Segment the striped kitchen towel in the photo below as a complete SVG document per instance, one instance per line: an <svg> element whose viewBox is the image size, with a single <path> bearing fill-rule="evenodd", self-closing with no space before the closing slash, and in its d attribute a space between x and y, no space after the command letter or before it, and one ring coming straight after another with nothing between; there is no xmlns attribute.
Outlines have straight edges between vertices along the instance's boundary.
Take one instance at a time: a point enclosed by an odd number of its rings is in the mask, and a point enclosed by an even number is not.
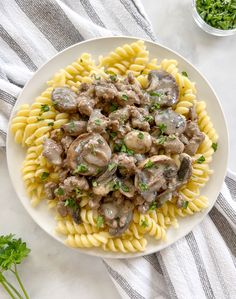
<svg viewBox="0 0 236 299"><path fill-rule="evenodd" d="M9 115L17 96L26 82L32 75L35 70L59 51L77 42L97 36L128 35L155 40L152 29L139 0L33 0L0 0L0 7L0 102L0 146L4 146ZM210 213L200 225L184 238L158 253L135 259L117 260L105 259L104 263L122 298L151 298L182 298L186 299L199 298L236 298L236 289L234 285L236 277L236 262L235 258L236 250L236 178L229 172L215 206Z"/></svg>

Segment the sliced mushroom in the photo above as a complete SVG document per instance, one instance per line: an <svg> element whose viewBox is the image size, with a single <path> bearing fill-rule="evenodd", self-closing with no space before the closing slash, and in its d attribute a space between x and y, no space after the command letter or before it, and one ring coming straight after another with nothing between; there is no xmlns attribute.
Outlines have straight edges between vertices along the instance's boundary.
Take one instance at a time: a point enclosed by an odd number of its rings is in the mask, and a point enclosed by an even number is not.
<svg viewBox="0 0 236 299"><path fill-rule="evenodd" d="M115 237L119 236L126 231L130 224L133 218L133 214L132 211L129 211L129 212L120 217L119 221L119 225L115 228L110 228L109 231L110 234Z"/></svg>
<svg viewBox="0 0 236 299"><path fill-rule="evenodd" d="M61 186L64 190L65 193L69 193L76 189L77 188L81 190L89 190L89 186L88 182L85 177L72 176L68 176L64 181L62 186Z"/></svg>
<svg viewBox="0 0 236 299"><path fill-rule="evenodd" d="M54 105L55 109L61 112L71 113L75 113L77 110L77 103L78 105L77 99L77 95L70 89L66 87L57 87L52 91L51 98Z"/></svg>
<svg viewBox="0 0 236 299"><path fill-rule="evenodd" d="M125 136L124 141L125 145L136 153L143 154L149 151L151 147L152 143L152 139L149 133L135 130L130 132Z"/></svg>
<svg viewBox="0 0 236 299"><path fill-rule="evenodd" d="M69 123L65 124L62 126L62 130L67 134L73 136L79 136L81 134L85 133L87 130L87 122L85 121L81 121L81 120L79 121L70 121Z"/></svg>
<svg viewBox="0 0 236 299"><path fill-rule="evenodd" d="M160 128L161 131L168 135L170 135L174 134L179 135L184 132L184 131L186 127L186 122L185 118L181 115L175 112L170 108L167 108L169 109L158 111L156 112L155 117L155 122L158 128Z"/></svg>
<svg viewBox="0 0 236 299"><path fill-rule="evenodd" d="M123 180L120 180L120 190L119 188L120 193L121 193L125 196L129 198L133 198L135 193L135 188L131 179L127 179Z"/></svg>
<svg viewBox="0 0 236 299"><path fill-rule="evenodd" d="M62 158L61 156L63 152L62 146L55 141L51 139L48 138L44 141L43 146L43 156L51 163L55 165L61 165L62 163Z"/></svg>
<svg viewBox="0 0 236 299"><path fill-rule="evenodd" d="M104 167L108 164L111 158L111 150L104 138L100 135L96 133L87 133L81 135L74 140L68 150L67 155L67 163L71 169L77 172L81 175L96 175Z"/></svg>
<svg viewBox="0 0 236 299"><path fill-rule="evenodd" d="M186 153L182 153L181 155L180 153L180 166L177 174L177 178L179 182L181 185L186 183L190 178L192 174L192 161L191 157L187 154Z"/></svg>
<svg viewBox="0 0 236 299"><path fill-rule="evenodd" d="M53 182L49 182L45 184L44 187L44 191L47 199L50 200L54 199L55 195L54 194L55 189L57 188L57 184Z"/></svg>
<svg viewBox="0 0 236 299"><path fill-rule="evenodd" d="M168 106L170 107L177 103L179 95L179 89L175 79L172 75L165 71L161 70L162 71L153 71L149 72L148 76L149 84L147 90L150 94L152 99L157 103L158 103L162 106Z"/></svg>

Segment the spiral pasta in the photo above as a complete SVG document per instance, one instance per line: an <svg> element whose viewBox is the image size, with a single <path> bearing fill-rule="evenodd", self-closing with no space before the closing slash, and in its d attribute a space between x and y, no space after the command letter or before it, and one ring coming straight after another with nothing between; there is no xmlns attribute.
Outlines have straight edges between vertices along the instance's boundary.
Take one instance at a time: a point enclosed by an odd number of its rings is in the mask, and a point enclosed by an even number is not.
<svg viewBox="0 0 236 299"><path fill-rule="evenodd" d="M57 222L56 232L65 236L67 245L76 248L85 248L98 247L106 251L129 253L141 252L145 250L147 243L145 236L150 236L157 240L165 240L167 229L171 226L178 227L178 217L185 217L201 211L209 206L207 198L201 194L201 188L205 186L212 172L210 165L214 151L212 145L217 142L218 136L206 111L206 102L197 100L195 83L190 80L185 72L178 71L178 62L174 59L165 59L159 62L156 58L150 58L144 41L137 41L116 48L105 57L101 57L97 65L89 53L84 53L78 59L56 73L47 83L47 88L34 101L31 105L25 104L20 107L11 123L11 129L15 142L27 148L26 156L22 167L22 176L27 193L31 200L32 205L37 205L45 196L44 186L46 182L59 182L62 170L50 164L43 155L43 143L52 130L59 129L69 121L69 114L56 111L51 100L51 95L54 88L64 86L77 92L81 83L92 83L97 76L107 79L115 74L122 76L132 72L137 82L145 89L149 85L148 75L150 71L163 69L174 77L179 88L179 100L175 107L175 112L187 117L191 107L195 105L200 130L205 134L205 138L194 157L192 167L192 175L188 183L179 189L179 194L185 202L185 206L181 208L176 207L176 197L166 202L160 207L151 209L145 214L141 214L135 209L133 219L127 230L120 237L113 237L107 232L108 228L98 221L99 213L89 208L90 197L88 192L82 191L77 196L80 212L81 224L75 223L70 216L63 217L57 214L55 218ZM57 205L57 199L47 200L48 209L54 210ZM169 155L179 165L179 155Z"/></svg>

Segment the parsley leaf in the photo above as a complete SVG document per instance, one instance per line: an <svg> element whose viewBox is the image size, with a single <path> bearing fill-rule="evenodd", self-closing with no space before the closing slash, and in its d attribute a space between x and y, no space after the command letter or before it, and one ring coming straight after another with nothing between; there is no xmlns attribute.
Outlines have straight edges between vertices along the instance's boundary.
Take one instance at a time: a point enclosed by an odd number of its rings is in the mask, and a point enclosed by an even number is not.
<svg viewBox="0 0 236 299"><path fill-rule="evenodd" d="M110 171L114 169L117 165L118 164L111 162L113 163L109 163L108 166L108 170Z"/></svg>
<svg viewBox="0 0 236 299"><path fill-rule="evenodd" d="M74 198L69 198L64 201L64 206L71 208L73 210L77 210L75 209L79 208L79 204L77 202Z"/></svg>
<svg viewBox="0 0 236 299"><path fill-rule="evenodd" d="M142 140L144 139L144 134L141 132L138 133L138 138Z"/></svg>
<svg viewBox="0 0 236 299"><path fill-rule="evenodd" d="M218 143L212 143L212 147L214 151L215 153L218 147Z"/></svg>
<svg viewBox="0 0 236 299"><path fill-rule="evenodd" d="M123 184L121 184L121 189L125 192L129 192L129 187Z"/></svg>
<svg viewBox="0 0 236 299"><path fill-rule="evenodd" d="M41 107L41 112L46 112L50 110L50 107L46 104L42 104Z"/></svg>
<svg viewBox="0 0 236 299"><path fill-rule="evenodd" d="M200 164L201 164L206 160L204 156L203 155L201 156L197 159L197 163Z"/></svg>
<svg viewBox="0 0 236 299"><path fill-rule="evenodd" d="M155 201L151 203L149 207L150 212L151 211L156 209L157 207L157 201L156 203Z"/></svg>
<svg viewBox="0 0 236 299"><path fill-rule="evenodd" d="M124 94L123 94L121 98L123 99L121 100L127 101L128 100L128 96Z"/></svg>
<svg viewBox="0 0 236 299"><path fill-rule="evenodd" d="M159 103L156 103L152 104L152 105L150 109L151 112L155 110L161 109L160 108L160 104Z"/></svg>
<svg viewBox="0 0 236 299"><path fill-rule="evenodd" d="M164 143L166 140L166 136L160 135L157 140L158 143L160 144L164 144Z"/></svg>
<svg viewBox="0 0 236 299"><path fill-rule="evenodd" d="M48 126L53 126L54 124L54 122L50 122L49 121Z"/></svg>
<svg viewBox="0 0 236 299"><path fill-rule="evenodd" d="M41 176L41 180L45 180L49 177L49 173L47 172L43 172Z"/></svg>
<svg viewBox="0 0 236 299"><path fill-rule="evenodd" d="M96 221L97 223L97 228L99 228L103 226L104 224L104 220L103 216L98 216Z"/></svg>
<svg viewBox="0 0 236 299"><path fill-rule="evenodd" d="M60 187L55 190L55 194L60 196L63 195L64 195L64 189Z"/></svg>
<svg viewBox="0 0 236 299"><path fill-rule="evenodd" d="M113 112L117 110L118 109L118 105L116 103L112 103L110 107L110 111Z"/></svg>
<svg viewBox="0 0 236 299"><path fill-rule="evenodd" d="M95 119L94 123L97 125L101 125L101 120L99 119Z"/></svg>
<svg viewBox="0 0 236 299"><path fill-rule="evenodd" d="M93 187L97 187L98 185L99 184L95 181L93 181L92 184Z"/></svg>
<svg viewBox="0 0 236 299"><path fill-rule="evenodd" d="M186 71L182 71L182 75L186 77L188 77L188 75Z"/></svg>
<svg viewBox="0 0 236 299"><path fill-rule="evenodd" d="M188 207L189 201L184 201L182 205L182 208L186 209Z"/></svg>
<svg viewBox="0 0 236 299"><path fill-rule="evenodd" d="M150 91L149 94L151 96L155 96L153 97L157 96L155 97L160 97L163 95L161 93Z"/></svg>
<svg viewBox="0 0 236 299"><path fill-rule="evenodd" d="M120 149L120 151L128 154L129 155L133 155L134 153L134 151L127 148L128 147L124 144L123 143Z"/></svg>
<svg viewBox="0 0 236 299"><path fill-rule="evenodd" d="M145 116L144 119L145 121L152 122L154 120L153 116L149 115L147 116Z"/></svg>
<svg viewBox="0 0 236 299"><path fill-rule="evenodd" d="M87 166L83 164L81 164L77 165L77 166L73 173L75 174L79 173L83 173L87 171L88 170Z"/></svg>
<svg viewBox="0 0 236 299"><path fill-rule="evenodd" d="M146 183L139 183L139 187L142 192L149 190L148 189L148 187Z"/></svg>
<svg viewBox="0 0 236 299"><path fill-rule="evenodd" d="M147 169L153 167L154 163L150 160L149 160L145 163L144 168L145 169Z"/></svg>
<svg viewBox="0 0 236 299"><path fill-rule="evenodd" d="M114 75L110 75L110 80L114 82L117 81L117 75L115 73Z"/></svg>
<svg viewBox="0 0 236 299"><path fill-rule="evenodd" d="M145 228L149 226L148 221L147 220L143 220L142 218L141 223L141 227Z"/></svg>
<svg viewBox="0 0 236 299"><path fill-rule="evenodd" d="M117 133L115 132L110 132L110 134L109 134L112 139L114 139L117 135Z"/></svg>
<svg viewBox="0 0 236 299"><path fill-rule="evenodd" d="M162 123L158 125L158 127L160 130L160 131L162 135L165 131L167 127L167 125L163 123Z"/></svg>

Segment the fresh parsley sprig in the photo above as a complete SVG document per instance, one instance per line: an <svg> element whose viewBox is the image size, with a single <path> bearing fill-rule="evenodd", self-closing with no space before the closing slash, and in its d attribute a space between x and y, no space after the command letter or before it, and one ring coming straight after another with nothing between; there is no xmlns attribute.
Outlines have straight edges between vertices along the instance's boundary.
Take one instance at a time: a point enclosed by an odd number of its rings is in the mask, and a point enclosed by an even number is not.
<svg viewBox="0 0 236 299"><path fill-rule="evenodd" d="M17 266L27 257L30 252L30 250L27 246L25 242L20 239L15 239L13 233L5 236L0 236L0 283L2 286L12 299L30 299L21 280L19 275ZM4 272L8 272L8 271L12 273L15 277L20 287L20 291L16 289L16 288L13 284L9 282L7 278L5 277ZM23 292L23 295L20 293Z"/></svg>

